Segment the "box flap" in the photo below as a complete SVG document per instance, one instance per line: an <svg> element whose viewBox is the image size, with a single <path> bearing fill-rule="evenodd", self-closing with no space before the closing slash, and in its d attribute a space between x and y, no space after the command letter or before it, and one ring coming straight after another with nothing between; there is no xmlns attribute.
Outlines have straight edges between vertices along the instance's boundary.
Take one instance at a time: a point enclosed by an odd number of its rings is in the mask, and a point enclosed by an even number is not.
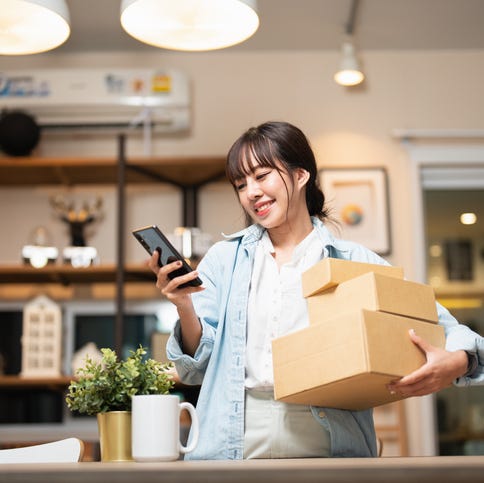
<svg viewBox="0 0 484 483"><path fill-rule="evenodd" d="M340 283L371 271L376 273L380 273L397 278L403 279L403 269L400 267L395 267L387 265L375 264L366 263L333 258L324 258L302 274L303 297L309 297L335 286Z"/></svg>
<svg viewBox="0 0 484 483"><path fill-rule="evenodd" d="M363 309L386 312L436 323L438 322L438 316L433 288L429 286L399 279L372 272L368 272L352 279L345 281L330 289L307 298L310 324L318 324L330 318L335 314L349 312L354 310Z"/></svg>

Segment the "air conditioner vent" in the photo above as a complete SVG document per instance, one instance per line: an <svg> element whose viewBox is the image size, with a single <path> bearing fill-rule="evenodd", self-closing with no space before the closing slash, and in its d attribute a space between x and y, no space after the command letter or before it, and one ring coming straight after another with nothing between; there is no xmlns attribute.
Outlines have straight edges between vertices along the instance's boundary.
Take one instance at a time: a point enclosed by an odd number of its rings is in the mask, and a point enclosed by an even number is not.
<svg viewBox="0 0 484 483"><path fill-rule="evenodd" d="M160 132L168 133L188 130L190 126L190 92L187 77L175 70L121 69L45 69L33 71L0 72L0 109L19 109L31 113L42 128L54 131L120 129L150 123L153 133Z"/></svg>

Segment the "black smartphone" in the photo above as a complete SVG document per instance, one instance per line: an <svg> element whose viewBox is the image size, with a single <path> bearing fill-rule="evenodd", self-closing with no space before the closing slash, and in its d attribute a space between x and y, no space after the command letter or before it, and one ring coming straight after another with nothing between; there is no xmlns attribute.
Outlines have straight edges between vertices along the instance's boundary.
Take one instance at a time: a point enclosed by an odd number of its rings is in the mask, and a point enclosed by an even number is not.
<svg viewBox="0 0 484 483"><path fill-rule="evenodd" d="M183 257L173 246L166 237L159 229L156 225L151 225L131 231L133 234L151 256L155 251L158 251L159 255L158 263L160 267L180 259L182 263L182 267L168 274L168 278L172 279L190 272L193 270ZM202 285L202 281L198 276L197 278L179 286L179 288L184 288L190 286L196 287Z"/></svg>

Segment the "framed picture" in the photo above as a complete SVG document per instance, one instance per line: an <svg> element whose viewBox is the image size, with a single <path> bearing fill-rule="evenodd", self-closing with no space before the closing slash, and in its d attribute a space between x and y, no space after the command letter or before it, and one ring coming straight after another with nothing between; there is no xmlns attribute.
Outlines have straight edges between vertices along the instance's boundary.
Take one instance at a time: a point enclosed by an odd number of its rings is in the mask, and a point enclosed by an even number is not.
<svg viewBox="0 0 484 483"><path fill-rule="evenodd" d="M339 227L337 237L357 242L381 255L388 255L391 251L389 219L387 177L385 169L380 168L344 169L323 169L319 171L321 185L331 217L336 220Z"/></svg>

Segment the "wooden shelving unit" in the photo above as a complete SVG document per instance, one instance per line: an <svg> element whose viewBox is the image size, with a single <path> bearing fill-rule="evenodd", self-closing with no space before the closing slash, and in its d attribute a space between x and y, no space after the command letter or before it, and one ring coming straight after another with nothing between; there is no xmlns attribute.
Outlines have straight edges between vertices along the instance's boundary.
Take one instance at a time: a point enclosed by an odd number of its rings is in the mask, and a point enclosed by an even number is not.
<svg viewBox="0 0 484 483"><path fill-rule="evenodd" d="M25 377L14 375L4 375L0 377L0 388L5 389L11 388L15 389L20 388L36 388L41 387L56 390L60 390L62 391L69 385L73 378L70 376L48 377L40 377L36 378L30 377Z"/></svg>
<svg viewBox="0 0 484 483"><path fill-rule="evenodd" d="M118 160L114 158L101 157L95 158L74 157L60 158L48 158L22 157L16 158L0 157L0 186L76 185L81 184L118 184ZM170 183L180 187L199 186L211 181L224 178L224 171L225 159L219 156L209 157L201 157L136 158L130 158L126 165L126 175L125 182L131 184L140 184L157 181Z"/></svg>
<svg viewBox="0 0 484 483"><path fill-rule="evenodd" d="M92 283L114 283L116 280L116 272L117 268L115 264L94 265L89 267L75 268L69 265L53 264L40 268L35 268L29 265L0 265L0 284L4 283L15 284L31 284L58 283L64 285ZM125 264L124 269L126 282L148 282L154 280L154 275L146 266L137 264Z"/></svg>
<svg viewBox="0 0 484 483"><path fill-rule="evenodd" d="M95 266L84 269L75 269L57 264L39 270L20 265L16 266L0 266L0 283L56 283L62 285L85 283L111 282L116 284L117 289L116 304L118 308L116 328L116 348L119 350L122 319L122 312L124 308L124 286L126 282L138 282L154 280L146 268L126 265L124 257L125 211L125 188L127 184L167 183L177 186L183 193L183 218L180 225L189 226L197 226L197 196L199 188L210 182L223 179L225 172L225 158L221 156L167 157L135 157L128 160L125 153L125 135L118 135L118 157L0 157L0 187L55 185L73 186L91 184L104 185L109 184L117 186L117 260L114 266Z"/></svg>
<svg viewBox="0 0 484 483"><path fill-rule="evenodd" d="M444 443L455 442L465 442L471 440L475 440L484 441L484 432L475 432L467 430L463 430L459 431L442 433L439 436L439 441Z"/></svg>
<svg viewBox="0 0 484 483"><path fill-rule="evenodd" d="M115 327L115 348L119 350L122 333L125 287L136 285L143 288L143 282L153 285L154 275L145 265L125 263L124 247L125 228L124 224L126 185L168 183L180 189L183 195L183 218L180 223L187 226L197 226L197 191L207 183L225 179L225 158L221 156L147 157L127 158L125 152L125 137L121 134L118 138L118 152L116 157L0 157L0 187L9 188L48 185L74 186L79 185L111 185L117 188L117 258L115 263L90 266L86 268L75 268L66 264L56 263L39 269L20 264L0 265L0 283L7 287L30 286L68 286L75 287L103 285L109 291L115 289L116 318ZM0 376L0 390L8 391L47 389L56 392L64 392L73 377L65 376L54 378L26 378L15 376Z"/></svg>
<svg viewBox="0 0 484 483"><path fill-rule="evenodd" d="M8 189L18 187L99 185L110 185L116 188L117 200L116 263L96 265L85 268L77 268L57 262L40 269L20 264L0 265L0 284L5 297L38 289L58 292L68 298L79 292L84 297L88 293L93 297L101 292L114 300L116 308L115 335L115 349L119 350L122 340L124 304L126 296L138 298L142 292L144 299L154 292L156 297L161 296L154 288L154 275L145 265L129 263L125 260L124 241L126 230L125 222L126 186L159 183L165 183L175 186L181 191L183 207L180 225L197 226L197 198L199 189L208 183L223 180L225 176L225 158L221 156L127 157L125 147L125 135L119 134L117 154L111 157L0 157L0 188ZM0 429L2 441L29 441L56 438L75 427L76 434L88 442L96 432L95 424L86 424L68 420L67 425L63 415L63 423L21 424L16 423L3 425ZM47 390L59 395L65 392L73 376L63 376L51 378L25 378L18 375L0 376L0 390L7 394L26 393ZM185 388L174 373L177 390L189 393L193 388Z"/></svg>
<svg viewBox="0 0 484 483"><path fill-rule="evenodd" d="M17 375L2 375L0 378L0 389L11 388L13 389L18 388L33 388L44 387L55 390L62 390L66 389L75 377L62 375L57 377L25 377ZM169 372L172 376L176 387L186 387L180 381L177 373L173 367Z"/></svg>

